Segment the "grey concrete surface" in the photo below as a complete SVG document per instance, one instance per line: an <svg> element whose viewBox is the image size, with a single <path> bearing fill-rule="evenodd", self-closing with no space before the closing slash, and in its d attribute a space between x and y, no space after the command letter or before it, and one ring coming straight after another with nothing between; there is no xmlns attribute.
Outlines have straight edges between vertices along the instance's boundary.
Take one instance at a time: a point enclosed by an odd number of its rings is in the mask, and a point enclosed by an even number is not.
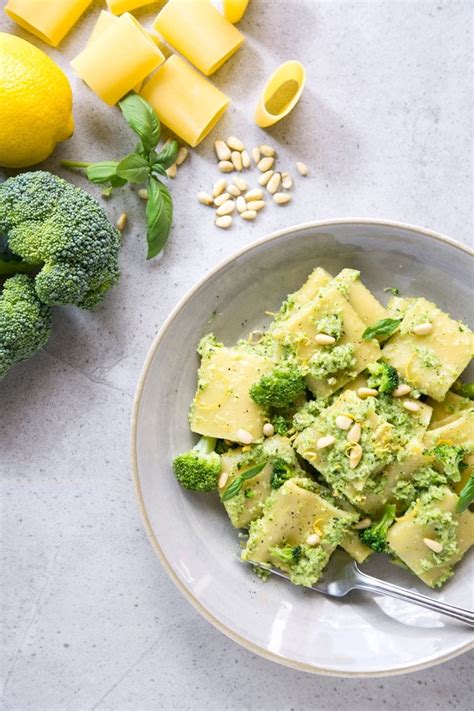
<svg viewBox="0 0 474 711"><path fill-rule="evenodd" d="M408 709L427 711L470 708L473 654L419 673L388 679L337 679L301 674L256 657L215 631L180 595L161 568L145 536L134 499L129 468L129 419L134 389L148 346L168 313L188 289L222 258L274 229L313 219L350 216L383 217L428 227L468 243L472 233L472 127L469 116L472 93L472 3L440 0L344 2L337 0L252 0L240 27L247 37L245 47L212 78L234 101L214 135L238 135L250 147L265 140L278 148L282 170L303 159L311 168L310 178L298 179L292 204L282 209L269 205L254 224L242 223L225 232L212 226L212 216L195 198L198 189L207 189L217 176L211 140L205 141L192 155L172 185L176 217L170 243L160 261L145 263L143 204L129 187L105 204L113 220L125 209L131 217L121 256L122 279L97 311L56 310L53 336L42 353L14 369L0 385L0 470L2 482L2 540L3 708L9 711L83 709L190 711L259 710ZM49 159L46 167L57 172L60 158L103 159L125 154L134 141L115 111L103 105L71 73L67 63L80 50L103 3L95 3L57 51L49 49L0 15L0 29L33 40L65 68L71 79L75 98L76 134ZM266 77L281 61L291 58L303 60L308 72L308 84L297 110L283 123L264 133L252 123L253 107ZM136 16L148 23L158 9L158 3Z"/></svg>

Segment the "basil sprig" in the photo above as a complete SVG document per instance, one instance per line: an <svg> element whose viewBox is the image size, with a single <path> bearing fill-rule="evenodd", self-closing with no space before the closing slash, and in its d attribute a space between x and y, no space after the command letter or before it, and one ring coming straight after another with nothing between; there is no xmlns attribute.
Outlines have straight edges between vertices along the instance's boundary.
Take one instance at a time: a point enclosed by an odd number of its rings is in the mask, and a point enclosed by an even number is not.
<svg viewBox="0 0 474 711"><path fill-rule="evenodd" d="M474 473L470 475L468 480L461 491L459 497L456 507L456 513L461 513L466 510L469 506L474 500Z"/></svg>
<svg viewBox="0 0 474 711"><path fill-rule="evenodd" d="M385 293L390 293L395 296L398 296L400 293L399 289L395 287L387 287L383 289L384 294Z"/></svg>
<svg viewBox="0 0 474 711"><path fill-rule="evenodd" d="M398 329L401 322L401 319L386 318L379 321L375 324L366 328L362 335L363 340L370 340L376 338L389 337Z"/></svg>
<svg viewBox="0 0 474 711"><path fill-rule="evenodd" d="M179 146L176 140L169 141L157 150L161 132L160 122L152 106L138 94L132 93L119 102L119 107L130 128L137 134L139 140L133 152L118 161L103 161L95 163L65 160L61 162L62 167L84 169L86 176L90 182L104 185L103 195L110 195L114 189L132 183L137 185L147 183L148 199L146 207L147 229L147 259L151 259L160 253L168 239L172 224L173 210L171 194L160 178L167 177L166 170L175 162Z"/></svg>
<svg viewBox="0 0 474 711"><path fill-rule="evenodd" d="M236 477L223 493L220 500L223 502L227 501L237 495L241 491L244 481L248 480L258 475L262 471L266 464L265 461L255 465Z"/></svg>

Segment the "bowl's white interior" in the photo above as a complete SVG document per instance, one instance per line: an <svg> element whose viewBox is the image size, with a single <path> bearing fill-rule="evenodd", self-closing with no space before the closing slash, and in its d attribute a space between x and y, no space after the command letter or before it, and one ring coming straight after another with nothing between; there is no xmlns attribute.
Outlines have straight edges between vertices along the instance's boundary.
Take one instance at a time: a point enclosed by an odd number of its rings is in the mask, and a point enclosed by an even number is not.
<svg viewBox="0 0 474 711"><path fill-rule="evenodd" d="M469 321L473 301L471 257L460 247L411 228L389 224L342 221L296 228L254 245L210 274L177 308L154 343L143 372L135 408L132 446L136 463L136 481L151 539L176 583L209 619L225 632L254 650L301 668L342 674L395 672L434 662L464 650L471 640L471 632L459 624L419 608L390 599L355 592L340 602L272 578L265 584L235 558L239 540L216 496L184 492L175 482L170 464L173 457L193 444L187 421L188 407L194 393L198 360L194 349L200 337L211 330L227 345L268 321L263 312L276 310L284 297L299 286L314 267L320 265L335 275L342 267L360 268L364 281L384 303L389 299L382 288L396 285L403 295L423 295L456 317ZM455 578L434 596L465 607L473 607L472 558L459 565ZM430 594L414 577L378 558L365 567L391 580Z"/></svg>

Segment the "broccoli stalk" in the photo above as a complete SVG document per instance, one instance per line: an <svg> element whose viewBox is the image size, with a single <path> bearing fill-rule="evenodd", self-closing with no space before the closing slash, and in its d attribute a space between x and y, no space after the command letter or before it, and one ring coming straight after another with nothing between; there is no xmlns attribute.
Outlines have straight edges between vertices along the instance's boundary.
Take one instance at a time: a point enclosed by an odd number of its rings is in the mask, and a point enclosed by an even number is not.
<svg viewBox="0 0 474 711"><path fill-rule="evenodd" d="M375 551L381 553L386 551L386 539L387 533L395 518L396 514L396 509L395 505L391 504L386 506L384 513L380 520L360 532L360 538L363 543L367 545Z"/></svg>
<svg viewBox="0 0 474 711"><path fill-rule="evenodd" d="M370 374L368 381L369 387L378 389L377 390L381 393L391 394L399 385L399 377L396 369L392 366L379 360L378 362L371 364L367 368Z"/></svg>
<svg viewBox="0 0 474 711"><path fill-rule="evenodd" d="M466 466L463 460L467 450L459 445L440 444L427 452L428 455L434 456L435 460L441 465L446 475L452 482L456 482L460 481L461 473L465 468Z"/></svg>
<svg viewBox="0 0 474 711"><path fill-rule="evenodd" d="M217 483L219 475L221 471L221 458L215 451L217 440L211 437L202 436L193 449L176 457L173 462L173 467L175 475L180 484L185 488L196 491L211 491L217 488Z"/></svg>
<svg viewBox="0 0 474 711"><path fill-rule="evenodd" d="M262 378L251 387L249 393L251 398L258 404L264 407L284 408L294 402L305 390L305 380L298 367L291 363L287 363L276 366L270 374L262 376Z"/></svg>

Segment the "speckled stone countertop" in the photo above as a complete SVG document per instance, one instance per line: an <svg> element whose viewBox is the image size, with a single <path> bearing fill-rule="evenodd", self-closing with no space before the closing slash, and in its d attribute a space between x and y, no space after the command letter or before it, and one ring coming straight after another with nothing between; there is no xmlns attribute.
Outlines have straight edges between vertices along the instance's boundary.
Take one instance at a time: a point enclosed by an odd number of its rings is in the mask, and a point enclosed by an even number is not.
<svg viewBox="0 0 474 711"><path fill-rule="evenodd" d="M468 2L433 0L342 2L335 0L253 0L240 26L248 39L244 47L212 79L233 97L233 104L218 128L219 135L239 135L249 147L265 141L278 147L281 168L303 159L311 168L311 177L299 180L292 204L284 208L269 206L254 224L240 222L227 232L214 229L211 214L195 200L198 189L208 189L217 176L211 140L206 140L184 165L173 185L175 224L169 245L160 261L144 262L143 204L130 188L116 194L106 205L113 220L125 209L130 218L121 257L122 279L94 314L71 308L56 311L53 336L42 353L14 369L0 385L0 470L2 481L2 595L4 706L7 711L81 709L209 711L242 710L416 709L429 711L470 708L472 653L420 673L385 679L340 679L308 675L277 666L242 649L208 624L179 594L162 569L145 536L134 499L129 469L129 420L134 389L148 347L167 314L188 289L214 265L240 247L277 228L315 219L350 216L387 218L425 226L467 243L472 236L472 130L469 118L472 57L472 5ZM73 84L77 130L73 139L59 147L46 166L57 171L60 157L97 160L124 154L134 141L111 109L102 104L69 71L68 62L83 45L102 3L96 3L57 51L46 47L1 16L0 29L14 32L43 48L67 70ZM268 74L283 60L302 59L308 71L308 84L298 108L280 125L265 133L251 123L256 97ZM136 15L148 23L161 3Z"/></svg>

